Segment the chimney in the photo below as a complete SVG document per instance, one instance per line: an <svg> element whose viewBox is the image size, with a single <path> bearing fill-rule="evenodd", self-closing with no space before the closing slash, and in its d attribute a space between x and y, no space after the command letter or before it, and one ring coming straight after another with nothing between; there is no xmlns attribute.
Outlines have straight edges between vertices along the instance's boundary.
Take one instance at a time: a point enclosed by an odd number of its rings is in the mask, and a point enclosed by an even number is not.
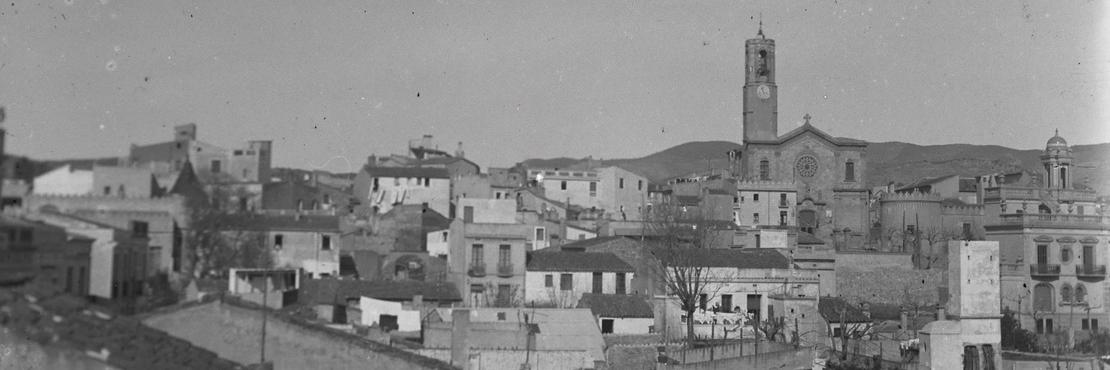
<svg viewBox="0 0 1110 370"><path fill-rule="evenodd" d="M946 311L944 307L938 307L937 310L937 320L940 321L947 320L946 315Z"/></svg>
<svg viewBox="0 0 1110 370"><path fill-rule="evenodd" d="M460 141L458 143L458 147L455 153L455 157L462 158L464 158L465 154L464 150L463 149L463 143L464 142Z"/></svg>
<svg viewBox="0 0 1110 370"><path fill-rule="evenodd" d="M469 335L470 310L458 308L452 311L451 353L450 364L464 370L469 370L469 348L468 333Z"/></svg>
<svg viewBox="0 0 1110 370"><path fill-rule="evenodd" d="M911 330L909 323L908 313L904 310L903 309L900 313L900 321L901 329L904 330Z"/></svg>

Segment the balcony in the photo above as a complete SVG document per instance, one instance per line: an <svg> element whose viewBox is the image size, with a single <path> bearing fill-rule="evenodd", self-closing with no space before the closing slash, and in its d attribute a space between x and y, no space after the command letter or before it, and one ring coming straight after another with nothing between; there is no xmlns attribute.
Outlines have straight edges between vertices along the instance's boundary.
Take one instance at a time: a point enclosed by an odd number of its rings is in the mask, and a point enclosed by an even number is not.
<svg viewBox="0 0 1110 370"><path fill-rule="evenodd" d="M1106 275L1106 265L1096 265L1093 264L1089 265L1076 265L1076 276L1082 278L1104 278Z"/></svg>
<svg viewBox="0 0 1110 370"><path fill-rule="evenodd" d="M468 270L468 275L472 277L484 277L486 274L486 268L485 264L472 264Z"/></svg>
<svg viewBox="0 0 1110 370"><path fill-rule="evenodd" d="M1052 264L1030 264L1030 275L1036 277L1059 277L1061 270L1060 265Z"/></svg>
<svg viewBox="0 0 1110 370"><path fill-rule="evenodd" d="M513 264L509 263L498 263L497 270L498 276L503 277L510 277L514 275Z"/></svg>

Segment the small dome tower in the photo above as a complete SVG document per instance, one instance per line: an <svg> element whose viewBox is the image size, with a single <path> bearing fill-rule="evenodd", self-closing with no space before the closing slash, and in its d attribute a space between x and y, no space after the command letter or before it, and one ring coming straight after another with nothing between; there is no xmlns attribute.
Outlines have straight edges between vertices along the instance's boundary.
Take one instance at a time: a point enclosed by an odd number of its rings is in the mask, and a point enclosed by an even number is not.
<svg viewBox="0 0 1110 370"><path fill-rule="evenodd" d="M1047 141L1045 150L1040 157L1047 173L1045 187L1052 189L1068 189L1072 187L1070 166L1073 159L1072 151L1064 138L1060 137L1056 129L1056 134Z"/></svg>

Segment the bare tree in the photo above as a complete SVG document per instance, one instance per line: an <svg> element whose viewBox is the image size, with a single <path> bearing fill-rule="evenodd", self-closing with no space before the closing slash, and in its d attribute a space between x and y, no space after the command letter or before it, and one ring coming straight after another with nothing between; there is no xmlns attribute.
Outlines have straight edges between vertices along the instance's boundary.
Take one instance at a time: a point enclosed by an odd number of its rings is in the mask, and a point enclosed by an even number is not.
<svg viewBox="0 0 1110 370"><path fill-rule="evenodd" d="M232 267L272 267L273 259L265 232L235 227L235 218L248 216L236 213L235 205L239 199L250 196L243 190L221 185L215 185L210 187L208 197L192 197L186 203L189 219L189 226L186 232L192 264L192 274L195 279L211 276L220 276Z"/></svg>
<svg viewBox="0 0 1110 370"><path fill-rule="evenodd" d="M767 340L773 342L776 338L780 338L784 342L786 341L784 332L785 326L785 316L781 316L779 317L770 317L759 323L757 327Z"/></svg>
<svg viewBox="0 0 1110 370"><path fill-rule="evenodd" d="M672 204L662 204L654 207L645 224L654 244L651 249L657 264L654 269L657 279L662 282L667 294L676 297L681 309L685 313L687 330L687 343L692 348L695 339L694 326L694 314L699 308L702 299L712 301L727 278L725 269L712 267L705 264L704 253L715 245L720 235L720 230L698 212L687 212L685 208Z"/></svg>
<svg viewBox="0 0 1110 370"><path fill-rule="evenodd" d="M962 233L952 228L940 227L935 226L916 231L916 237L913 239L915 260L917 264L915 267L919 269L931 269L935 263L945 261L942 257L948 254L941 251L933 250L938 247L943 247L944 243L951 240L960 240ZM928 251L924 250L923 246L929 246ZM945 266L937 266L938 268Z"/></svg>

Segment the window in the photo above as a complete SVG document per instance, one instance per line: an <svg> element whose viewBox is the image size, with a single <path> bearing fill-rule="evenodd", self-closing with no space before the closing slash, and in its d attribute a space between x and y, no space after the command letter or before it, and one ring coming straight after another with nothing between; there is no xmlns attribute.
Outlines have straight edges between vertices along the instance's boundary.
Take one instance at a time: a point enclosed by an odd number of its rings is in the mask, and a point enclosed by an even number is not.
<svg viewBox="0 0 1110 370"><path fill-rule="evenodd" d="M283 246L283 239L284 239L282 234L277 234L275 235L274 236L274 243L275 247L279 247Z"/></svg>
<svg viewBox="0 0 1110 370"><path fill-rule="evenodd" d="M212 160L211 163L210 167L210 171L213 173L220 173L221 171L221 161L219 160Z"/></svg>
<svg viewBox="0 0 1110 370"><path fill-rule="evenodd" d="M1072 294L1072 289L1070 285L1065 283L1061 289L1061 299L1063 303L1068 303L1072 302L1073 297Z"/></svg>
<svg viewBox="0 0 1110 370"><path fill-rule="evenodd" d="M424 178L424 187L430 187L430 178Z"/></svg>
<svg viewBox="0 0 1110 370"><path fill-rule="evenodd" d="M1085 302L1086 290L1082 283L1077 283L1075 287L1074 294L1074 301L1077 303L1081 303Z"/></svg>
<svg viewBox="0 0 1110 370"><path fill-rule="evenodd" d="M616 273L615 290L615 294L626 294L626 273Z"/></svg>
<svg viewBox="0 0 1110 370"><path fill-rule="evenodd" d="M971 223L963 223L962 226L963 235L965 240L971 240L973 237L972 231L972 227Z"/></svg>
<svg viewBox="0 0 1110 370"><path fill-rule="evenodd" d="M111 194L111 187L109 186L104 186L103 189L103 195L105 195L106 196Z"/></svg>
<svg viewBox="0 0 1110 370"><path fill-rule="evenodd" d="M613 333L614 321L613 319L602 319L601 326L601 333L604 334L609 334Z"/></svg>
<svg viewBox="0 0 1110 370"><path fill-rule="evenodd" d="M442 232L441 233L441 241L446 243L447 241L448 243L448 232L446 231Z"/></svg>
<svg viewBox="0 0 1110 370"><path fill-rule="evenodd" d="M1052 285L1045 283L1040 283L1035 286L1033 292L1033 307L1035 311L1051 312L1055 311L1054 302L1054 294Z"/></svg>
<svg viewBox="0 0 1110 370"><path fill-rule="evenodd" d="M463 221L467 223L472 223L474 219L474 207L472 206L464 206L464 208Z"/></svg>
<svg viewBox="0 0 1110 370"><path fill-rule="evenodd" d="M759 213L753 213L753 224L759 225L760 221Z"/></svg>
<svg viewBox="0 0 1110 370"><path fill-rule="evenodd" d="M561 190L567 190L567 181L561 181L561 186L560 184Z"/></svg>
<svg viewBox="0 0 1110 370"><path fill-rule="evenodd" d="M573 289L573 279L572 274L563 273L565 274L560 274L560 289L565 291L569 291Z"/></svg>
<svg viewBox="0 0 1110 370"><path fill-rule="evenodd" d="M535 230L535 240L538 241L545 241L546 231L544 227L536 227Z"/></svg>
<svg viewBox="0 0 1110 370"><path fill-rule="evenodd" d="M643 180L637 180L637 190L643 190Z"/></svg>
<svg viewBox="0 0 1110 370"><path fill-rule="evenodd" d="M597 186L597 182L590 182L589 185L590 196L592 197L596 196Z"/></svg>
<svg viewBox="0 0 1110 370"><path fill-rule="evenodd" d="M698 306L701 310L705 310L707 307L708 299L708 295L706 294L700 294L699 297Z"/></svg>
<svg viewBox="0 0 1110 370"><path fill-rule="evenodd" d="M472 256L471 260L473 266L479 266L483 265L484 257L484 250L483 252L484 246L481 244L473 244L472 247Z"/></svg>
<svg viewBox="0 0 1110 370"><path fill-rule="evenodd" d="M721 297L720 312L724 312L727 313L732 312L732 306L733 308L732 299L732 294L723 294Z"/></svg>
<svg viewBox="0 0 1110 370"><path fill-rule="evenodd" d="M68 293L72 293L73 286L72 281L73 283L73 274L74 270L72 266L68 266L66 270L66 279L64 292Z"/></svg>
<svg viewBox="0 0 1110 370"><path fill-rule="evenodd" d="M546 274L545 277L545 287L549 287L547 288L553 287L553 275L551 274Z"/></svg>
<svg viewBox="0 0 1110 370"><path fill-rule="evenodd" d="M1070 248L1066 247L1062 247L1060 251L1060 255L1061 261L1062 263L1066 263L1070 261L1071 257L1071 252Z"/></svg>
<svg viewBox="0 0 1110 370"><path fill-rule="evenodd" d="M757 234L756 236L755 234L755 248L761 248L761 236Z"/></svg>
<svg viewBox="0 0 1110 370"><path fill-rule="evenodd" d="M759 195L757 192L756 194L753 194L752 198L754 203L759 201Z"/></svg>
<svg viewBox="0 0 1110 370"><path fill-rule="evenodd" d="M1081 322L1081 330L1089 330L1090 323L1089 323L1088 319L1082 319Z"/></svg>
<svg viewBox="0 0 1110 370"><path fill-rule="evenodd" d="M373 192L377 192L379 189L379 178L374 178L373 181L373 185L372 190Z"/></svg>
<svg viewBox="0 0 1110 370"><path fill-rule="evenodd" d="M770 175L769 160L761 160L759 163L759 171L761 180L770 180Z"/></svg>
<svg viewBox="0 0 1110 370"><path fill-rule="evenodd" d="M592 281L592 293L597 294L603 294L603 274L600 272L594 272L592 275L593 280Z"/></svg>
<svg viewBox="0 0 1110 370"><path fill-rule="evenodd" d="M239 156L243 155L243 151L241 150L234 150L232 155Z"/></svg>
<svg viewBox="0 0 1110 370"><path fill-rule="evenodd" d="M331 236L327 235L323 235L321 241L321 250L331 250Z"/></svg>
<svg viewBox="0 0 1110 370"><path fill-rule="evenodd" d="M788 207L787 194L785 193L781 193L780 196L780 202L779 206L782 207Z"/></svg>
<svg viewBox="0 0 1110 370"><path fill-rule="evenodd" d="M624 188L624 178L619 178L618 188L622 189Z"/></svg>
<svg viewBox="0 0 1110 370"><path fill-rule="evenodd" d="M855 162L849 161L845 163L845 182L855 182L854 163Z"/></svg>
<svg viewBox="0 0 1110 370"><path fill-rule="evenodd" d="M512 261L511 256L511 246L507 244L503 244L499 246L499 264L503 266L507 266L511 265Z"/></svg>
<svg viewBox="0 0 1110 370"><path fill-rule="evenodd" d="M147 222L137 221L132 221L132 231L133 237L141 238L145 238L148 236L148 232L149 226Z"/></svg>
<svg viewBox="0 0 1110 370"><path fill-rule="evenodd" d="M786 211L780 211L780 218L779 225L782 226L786 226L787 224L788 212Z"/></svg>
<svg viewBox="0 0 1110 370"><path fill-rule="evenodd" d="M126 197L126 193L125 186L121 184L121 185L118 186L117 196L122 197Z"/></svg>

